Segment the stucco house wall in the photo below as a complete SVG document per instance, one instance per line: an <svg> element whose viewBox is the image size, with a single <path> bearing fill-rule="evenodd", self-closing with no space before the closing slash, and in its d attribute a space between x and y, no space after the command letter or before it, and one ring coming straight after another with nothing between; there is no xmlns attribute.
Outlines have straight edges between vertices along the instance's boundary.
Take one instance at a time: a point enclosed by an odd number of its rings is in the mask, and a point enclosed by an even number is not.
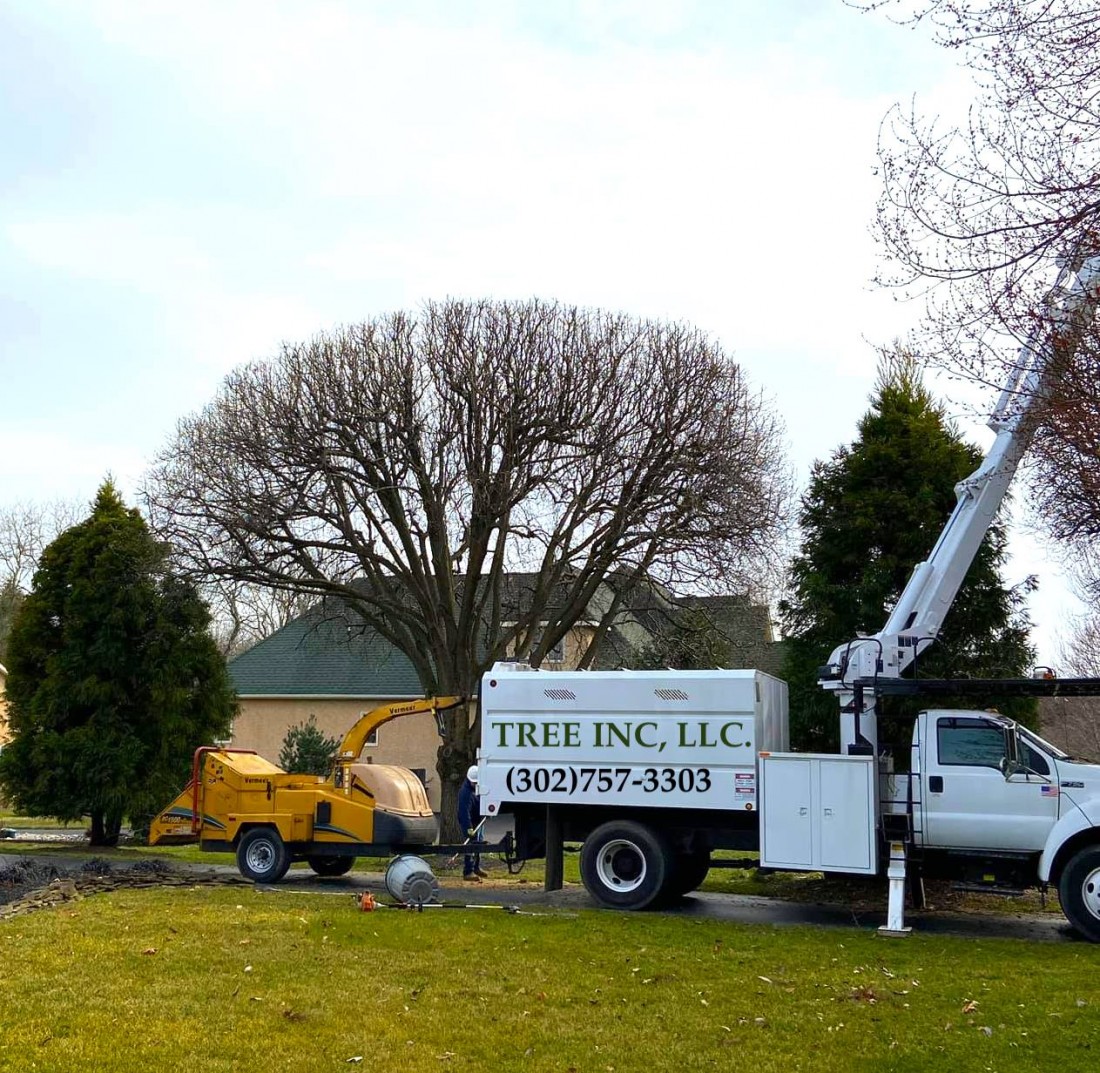
<svg viewBox="0 0 1100 1073"><path fill-rule="evenodd" d="M7 703L4 697L6 685L7 672L5 667L0 663L0 749L10 738L10 732L8 727L7 708Z"/></svg>
<svg viewBox="0 0 1100 1073"><path fill-rule="evenodd" d="M287 731L314 716L318 728L325 736L341 739L360 717L375 707L409 697L242 697L240 711L233 725L231 747L252 749L276 763ZM440 741L433 717L429 713L401 717L377 730L377 744L366 744L361 757L364 762L399 765L416 771L424 781L433 809L439 809L440 791L435 770L436 751Z"/></svg>

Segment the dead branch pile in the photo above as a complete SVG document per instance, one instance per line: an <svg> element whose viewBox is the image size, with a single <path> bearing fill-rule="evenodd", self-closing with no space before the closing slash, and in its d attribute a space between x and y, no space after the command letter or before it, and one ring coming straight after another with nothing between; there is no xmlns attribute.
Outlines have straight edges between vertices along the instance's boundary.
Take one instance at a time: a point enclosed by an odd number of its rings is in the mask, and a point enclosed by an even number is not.
<svg viewBox="0 0 1100 1073"><path fill-rule="evenodd" d="M177 871L160 861L139 861L122 868L114 868L110 862L96 857L73 869L59 869L55 864L37 861L31 858L21 858L9 864L0 865L0 921L89 896L121 890L208 885L238 885L248 882L237 874L212 871Z"/></svg>

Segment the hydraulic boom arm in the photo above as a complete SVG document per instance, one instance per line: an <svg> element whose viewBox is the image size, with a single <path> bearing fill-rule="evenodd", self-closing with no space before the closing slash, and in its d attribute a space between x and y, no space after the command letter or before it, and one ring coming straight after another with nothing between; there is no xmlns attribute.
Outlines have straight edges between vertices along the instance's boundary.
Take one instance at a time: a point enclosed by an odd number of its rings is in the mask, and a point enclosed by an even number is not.
<svg viewBox="0 0 1100 1073"><path fill-rule="evenodd" d="M1002 502L1031 437L1034 403L1041 396L1045 375L1053 359L1070 357L1082 333L1095 317L1100 290L1100 254L1063 266L1047 301L1047 322L1035 329L1023 348L988 423L997 436L978 469L956 486L957 504L927 561L918 564L882 630L872 636L857 638L837 647L819 674L819 685L838 694L841 705L841 747L877 747L873 697L863 707L862 714L855 711L853 683L856 679L898 678L936 638L966 574Z"/></svg>

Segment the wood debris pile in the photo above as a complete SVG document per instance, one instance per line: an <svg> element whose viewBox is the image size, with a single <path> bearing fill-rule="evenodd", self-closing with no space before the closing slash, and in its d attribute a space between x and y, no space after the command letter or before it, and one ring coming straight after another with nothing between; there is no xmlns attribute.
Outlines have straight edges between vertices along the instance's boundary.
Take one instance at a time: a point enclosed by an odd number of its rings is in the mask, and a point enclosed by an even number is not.
<svg viewBox="0 0 1100 1073"><path fill-rule="evenodd" d="M114 868L108 860L92 859L76 870L66 870L63 875L56 866L24 858L7 865L0 865L0 921L40 909L52 907L92 895L122 890L169 887L191 887L197 885L240 885L248 882L238 875L212 871L176 871L159 861L140 861L124 868Z"/></svg>

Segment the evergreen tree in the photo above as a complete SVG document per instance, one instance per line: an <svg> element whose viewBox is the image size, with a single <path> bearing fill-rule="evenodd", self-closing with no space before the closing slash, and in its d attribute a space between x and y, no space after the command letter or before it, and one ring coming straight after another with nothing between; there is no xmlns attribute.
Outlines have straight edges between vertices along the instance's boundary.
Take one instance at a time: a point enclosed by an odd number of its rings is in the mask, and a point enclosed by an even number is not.
<svg viewBox="0 0 1100 1073"><path fill-rule="evenodd" d="M340 742L338 738L325 736L317 726L315 716L311 714L307 722L291 727L284 738L279 756L279 764L286 772L325 775L332 769Z"/></svg>
<svg viewBox="0 0 1100 1073"><path fill-rule="evenodd" d="M977 467L982 453L964 441L922 383L914 358L900 353L883 360L870 410L860 422L857 442L836 451L830 461L816 463L801 509L802 547L791 568L792 596L779 606L786 636L784 675L790 686L792 744L804 749L835 750L840 733L836 697L817 686L817 671L838 643L881 629L917 562L927 558L955 503L954 485ZM1016 589L1006 587L1001 575L1006 557L1006 535L1002 523L992 524L936 641L919 659L914 672L923 677L1009 677L1024 674L1034 661L1022 599L1034 585L1030 580ZM908 741L911 714L923 706L918 699L885 698L879 706L881 741ZM993 707L1024 722L1035 722L1036 704L1033 700L987 698L936 701L938 707Z"/></svg>
<svg viewBox="0 0 1100 1073"><path fill-rule="evenodd" d="M167 548L153 539L138 511L127 509L110 480L99 491L90 517L61 534L43 553L31 590L17 611L9 641L8 699L12 739L0 755L0 787L21 812L70 820L90 816L93 844L114 844L124 816L139 827L185 783L194 748L227 732L236 703L225 665L209 633L209 612L194 590L169 570Z"/></svg>
<svg viewBox="0 0 1100 1073"><path fill-rule="evenodd" d="M13 620L23 597L13 579L8 579L0 584L0 663L6 664L8 638Z"/></svg>

